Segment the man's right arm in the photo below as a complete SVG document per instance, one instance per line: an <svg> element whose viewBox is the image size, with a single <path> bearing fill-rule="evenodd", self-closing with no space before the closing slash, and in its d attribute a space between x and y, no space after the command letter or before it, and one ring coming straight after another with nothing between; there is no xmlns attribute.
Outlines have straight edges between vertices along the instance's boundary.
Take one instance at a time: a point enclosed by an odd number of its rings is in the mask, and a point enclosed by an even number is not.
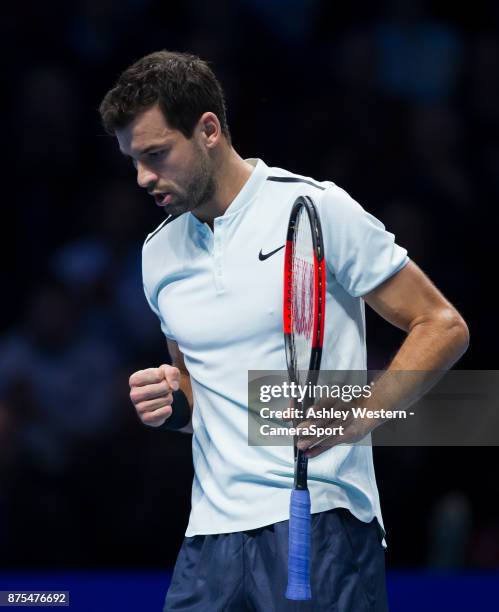
<svg viewBox="0 0 499 612"><path fill-rule="evenodd" d="M187 424L179 428L173 428L185 433L192 433L191 419L193 403L192 389L189 374L184 362L184 358L175 341L167 340L168 348L172 361L172 365L163 364L157 368L150 368L138 371L131 375L129 380L130 388L130 398L141 421L148 426L168 428L168 419L172 419L171 424L178 417L178 413L174 416L176 404L178 411L183 410L189 412L186 416L189 420Z"/></svg>

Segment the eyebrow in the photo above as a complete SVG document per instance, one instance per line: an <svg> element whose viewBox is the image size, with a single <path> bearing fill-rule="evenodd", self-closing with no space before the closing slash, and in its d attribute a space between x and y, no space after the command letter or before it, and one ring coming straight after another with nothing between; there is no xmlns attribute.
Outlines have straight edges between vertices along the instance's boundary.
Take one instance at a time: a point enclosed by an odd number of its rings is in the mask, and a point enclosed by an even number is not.
<svg viewBox="0 0 499 612"><path fill-rule="evenodd" d="M170 143L156 143L158 144L154 144L150 145L139 151L137 151L137 156L140 156L145 154L151 151L162 147L166 147L170 146ZM120 148L120 153L126 157L133 157L133 156L126 153Z"/></svg>

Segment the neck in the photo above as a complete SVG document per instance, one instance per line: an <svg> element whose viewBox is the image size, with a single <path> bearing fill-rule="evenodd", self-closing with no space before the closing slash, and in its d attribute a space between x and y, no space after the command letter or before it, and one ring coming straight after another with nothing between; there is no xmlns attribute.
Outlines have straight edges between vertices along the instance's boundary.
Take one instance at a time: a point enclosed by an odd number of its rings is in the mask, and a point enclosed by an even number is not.
<svg viewBox="0 0 499 612"><path fill-rule="evenodd" d="M254 168L248 163L242 159L232 147L227 146L227 150L220 153L219 159L215 160L215 172L216 190L214 198L205 204L196 209L193 213L199 220L207 223L213 230L213 220L217 217L222 216L248 180Z"/></svg>

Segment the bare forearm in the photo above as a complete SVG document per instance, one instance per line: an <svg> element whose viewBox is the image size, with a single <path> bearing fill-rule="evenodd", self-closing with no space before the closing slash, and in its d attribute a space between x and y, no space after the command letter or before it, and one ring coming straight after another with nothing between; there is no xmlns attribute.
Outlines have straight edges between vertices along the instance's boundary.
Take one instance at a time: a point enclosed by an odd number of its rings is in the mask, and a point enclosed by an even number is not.
<svg viewBox="0 0 499 612"><path fill-rule="evenodd" d="M416 321L410 330L404 342L390 364L387 370L403 370L407 371L422 370L426 371L447 370L462 356L467 349L469 342L469 336L468 329L463 319L454 311L443 311L437 315Z"/></svg>
<svg viewBox="0 0 499 612"><path fill-rule="evenodd" d="M384 373L376 383L371 403L373 407L389 410L401 410L408 407L420 398L433 387L444 374L466 352L469 342L469 334L466 324L456 311L448 310L428 318L422 318L414 323L401 347Z"/></svg>

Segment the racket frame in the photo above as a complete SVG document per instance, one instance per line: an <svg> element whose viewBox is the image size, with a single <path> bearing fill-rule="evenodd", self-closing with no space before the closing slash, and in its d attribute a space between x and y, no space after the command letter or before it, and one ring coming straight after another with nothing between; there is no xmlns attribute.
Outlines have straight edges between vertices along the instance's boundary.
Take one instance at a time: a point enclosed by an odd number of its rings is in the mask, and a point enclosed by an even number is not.
<svg viewBox="0 0 499 612"><path fill-rule="evenodd" d="M291 382L298 382L296 366L296 355L293 337L292 304L293 265L294 247L293 241L299 214L302 209L306 210L312 232L312 241L314 253L314 276L315 294L318 298L314 305L314 312L312 345L307 376L305 384L316 385L320 367L324 334L325 294L325 267L323 238L319 216L315 205L309 196L299 196L293 205L290 215L286 240L285 255L284 294L284 304L283 313L285 346L288 375ZM301 490L307 489L307 469L308 461L305 453L297 448L295 439L294 451L295 455L295 473L294 488ZM313 398L307 397L302 405L295 397L293 408L305 411L313 402Z"/></svg>
<svg viewBox="0 0 499 612"><path fill-rule="evenodd" d="M314 303L312 343L305 385L315 385L319 374L323 346L326 293L326 280L323 237L318 212L311 198L307 196L299 196L294 203L290 215L286 240L285 257L283 319L286 357L289 379L296 384L299 380L296 364L296 352L293 335L293 274L294 240L299 215L301 211L305 210L309 220L312 236L312 244L314 255L314 293L317 298ZM307 484L308 459L304 451L297 448L298 436L294 437L294 481L290 505L289 536L288 580L286 598L294 600L311 600L310 573L311 520L310 513L310 497ZM315 402L313 397L307 396L301 404L297 398L293 398L293 408L302 410L306 416L306 409Z"/></svg>

